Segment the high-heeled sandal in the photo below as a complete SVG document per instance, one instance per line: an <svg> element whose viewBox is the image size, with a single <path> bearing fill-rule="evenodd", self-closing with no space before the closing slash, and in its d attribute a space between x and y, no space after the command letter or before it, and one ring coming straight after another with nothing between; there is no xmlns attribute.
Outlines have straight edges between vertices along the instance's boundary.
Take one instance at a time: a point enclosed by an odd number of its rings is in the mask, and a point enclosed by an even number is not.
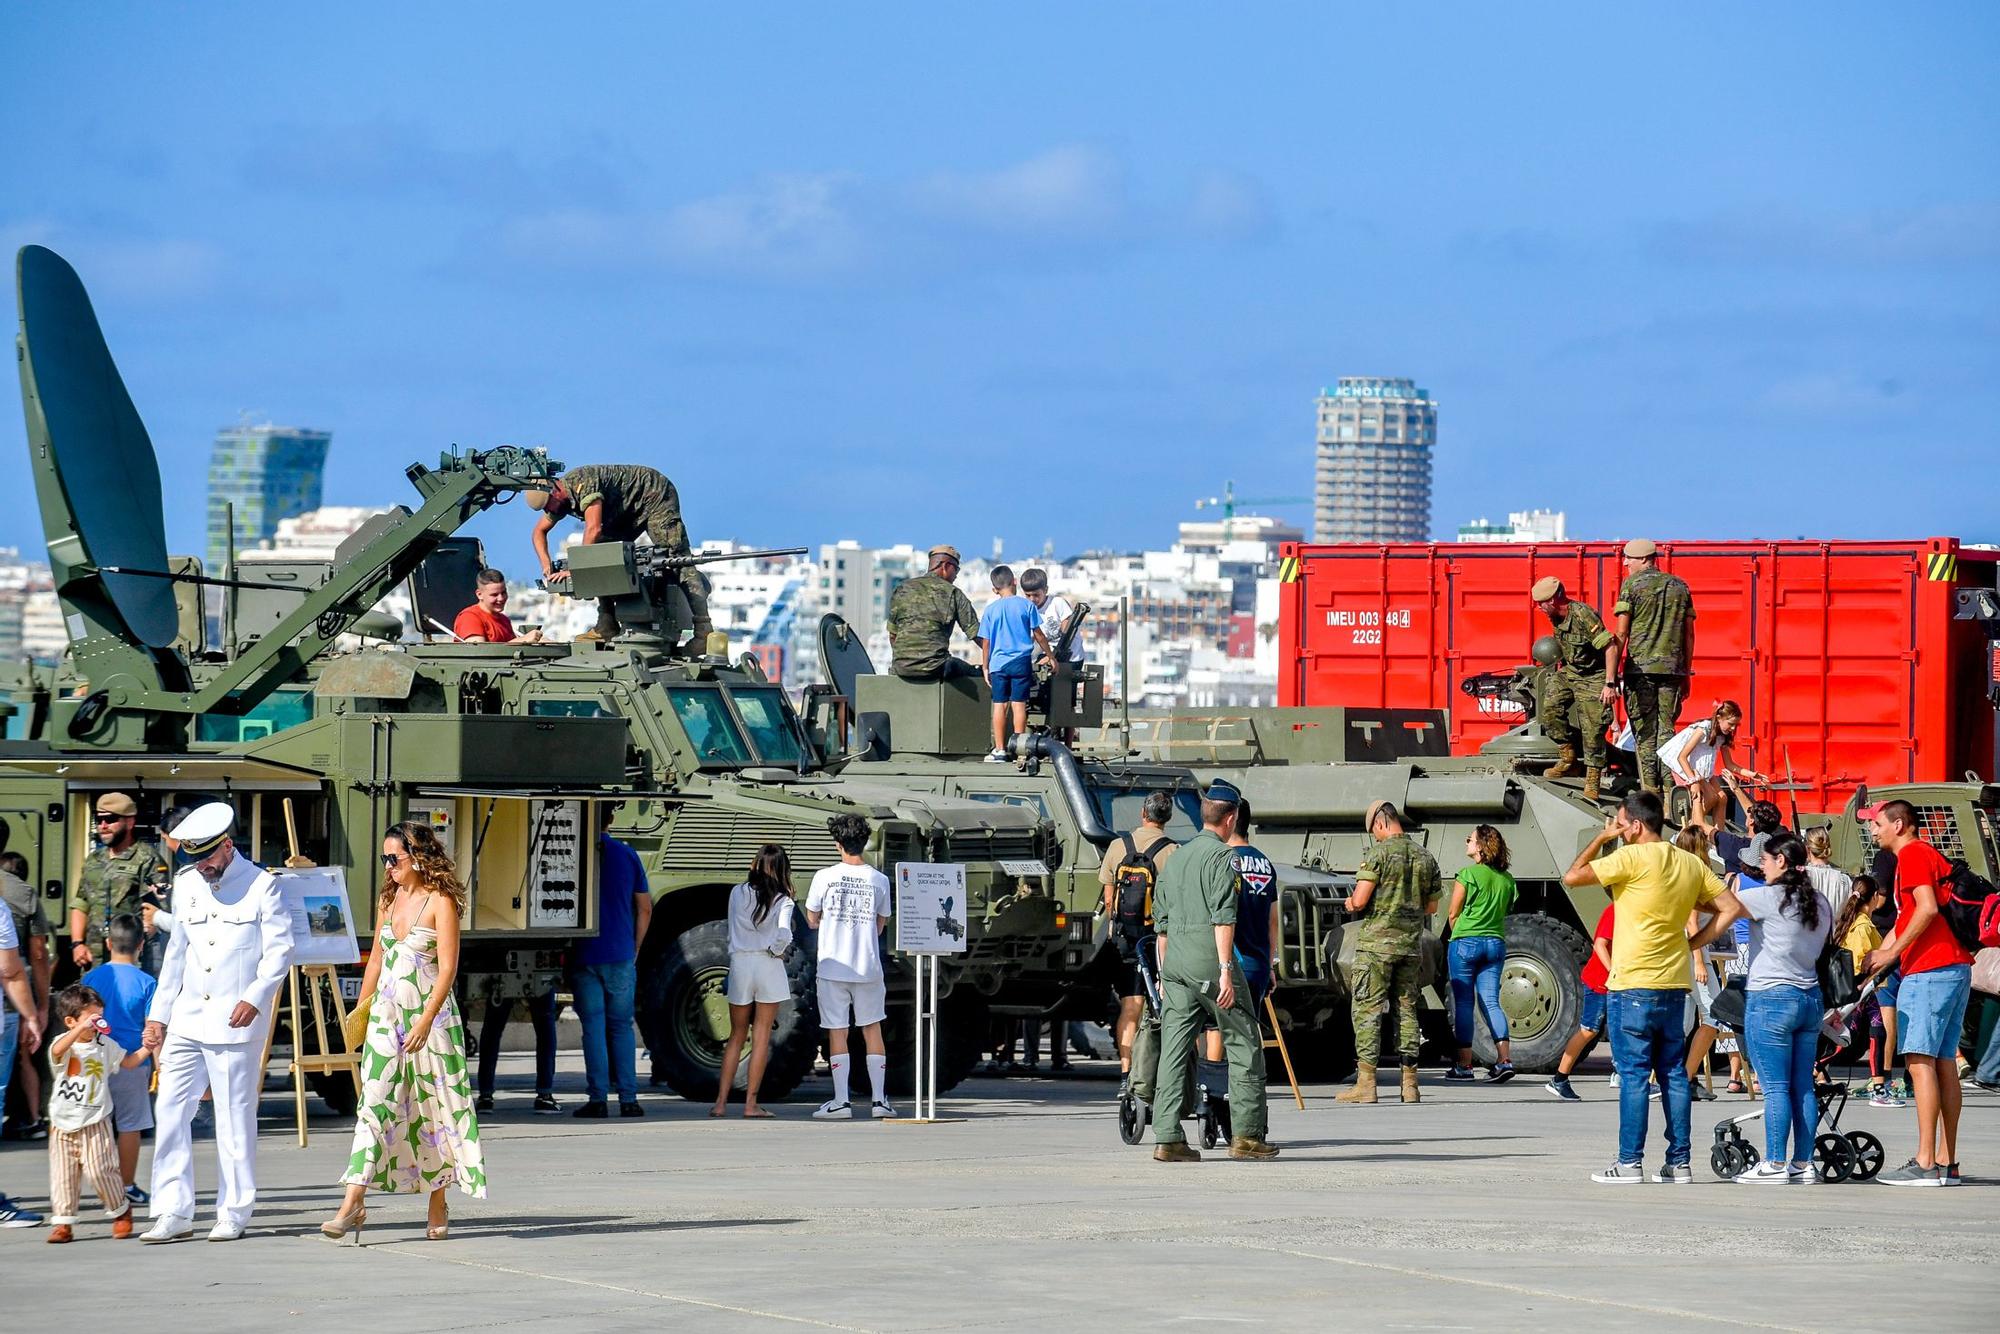
<svg viewBox="0 0 2000 1334"><path fill-rule="evenodd" d="M352 1211L345 1210L320 1225L320 1232L328 1239L338 1243L351 1235L355 1246L362 1245L361 1234L367 1216L365 1205L356 1205Z"/></svg>
<svg viewBox="0 0 2000 1334"><path fill-rule="evenodd" d="M450 1223L448 1215L444 1223L432 1225L428 1225L426 1229L426 1239L430 1241L441 1241L447 1239Z"/></svg>

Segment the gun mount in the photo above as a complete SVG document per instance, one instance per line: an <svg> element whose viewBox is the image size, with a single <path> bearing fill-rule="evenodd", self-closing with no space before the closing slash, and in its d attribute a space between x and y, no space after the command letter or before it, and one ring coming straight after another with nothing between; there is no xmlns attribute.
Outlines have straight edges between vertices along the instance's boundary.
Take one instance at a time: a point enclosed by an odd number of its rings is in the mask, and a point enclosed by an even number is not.
<svg viewBox="0 0 2000 1334"><path fill-rule="evenodd" d="M81 696L53 701L51 742L60 749L127 750L185 747L192 720L206 714L241 715L254 707L346 631L468 519L514 491L545 484L562 469L539 452L511 446L442 457L436 470L413 464L406 473L422 500L415 513L400 506L374 540L338 568L270 632L215 671L196 676L176 642L180 621L170 585L235 583L171 569L165 545L160 469L148 435L123 383L82 283L67 261L43 247L27 246L16 259L20 318L18 357L31 458L55 587L70 632L73 667L89 686Z"/></svg>
<svg viewBox="0 0 2000 1334"><path fill-rule="evenodd" d="M648 642L674 649L693 626L691 607L684 591L683 578L707 564L805 554L805 547L736 552L676 554L655 546L619 542L571 547L565 563L569 573L569 594L578 598L597 598L610 603L618 619L621 640ZM692 655L704 654L706 645L689 645Z"/></svg>

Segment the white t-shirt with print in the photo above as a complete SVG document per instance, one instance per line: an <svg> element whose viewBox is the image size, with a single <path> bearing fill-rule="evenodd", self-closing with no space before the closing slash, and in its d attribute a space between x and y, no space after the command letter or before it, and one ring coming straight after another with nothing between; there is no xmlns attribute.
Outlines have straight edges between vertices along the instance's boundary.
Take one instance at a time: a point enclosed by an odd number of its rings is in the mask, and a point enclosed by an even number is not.
<svg viewBox="0 0 2000 1334"><path fill-rule="evenodd" d="M1073 605L1064 597L1052 594L1045 601L1040 611L1040 627L1053 647L1059 636L1064 625L1073 613ZM1070 647L1069 660L1073 662L1084 661L1083 637L1080 631Z"/></svg>
<svg viewBox="0 0 2000 1334"><path fill-rule="evenodd" d="M891 915L891 892L888 878L872 866L837 863L815 873L806 899L807 912L820 914L817 930L818 976L826 980L854 982L874 981L885 977L880 952L878 919Z"/></svg>
<svg viewBox="0 0 2000 1334"><path fill-rule="evenodd" d="M109 1116L112 1109L107 1083L109 1075L120 1067L126 1056L125 1050L107 1036L99 1036L93 1041L80 1040L72 1044L60 1061L50 1099L48 1118L52 1128L66 1132L80 1130Z"/></svg>

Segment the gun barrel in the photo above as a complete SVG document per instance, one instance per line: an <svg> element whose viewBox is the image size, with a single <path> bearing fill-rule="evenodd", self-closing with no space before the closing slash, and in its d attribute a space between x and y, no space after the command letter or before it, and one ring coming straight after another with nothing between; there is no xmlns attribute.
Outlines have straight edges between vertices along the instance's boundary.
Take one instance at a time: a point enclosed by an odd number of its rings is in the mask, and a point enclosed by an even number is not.
<svg viewBox="0 0 2000 1334"><path fill-rule="evenodd" d="M804 547L733 552L699 553L684 555L664 555L646 558L651 563L662 569L678 569L714 563L806 554L808 549Z"/></svg>

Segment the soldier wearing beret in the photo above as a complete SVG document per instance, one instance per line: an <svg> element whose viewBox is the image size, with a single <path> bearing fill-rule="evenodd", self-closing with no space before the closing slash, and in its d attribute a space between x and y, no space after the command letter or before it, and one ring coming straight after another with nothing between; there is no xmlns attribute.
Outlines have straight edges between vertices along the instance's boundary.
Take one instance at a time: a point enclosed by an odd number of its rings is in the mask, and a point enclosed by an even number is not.
<svg viewBox="0 0 2000 1334"><path fill-rule="evenodd" d="M1545 576L1531 588L1531 598L1551 622L1558 660L1545 675L1537 716L1544 733L1560 747L1558 762L1543 773L1546 778L1565 778L1584 773L1583 796L1596 801L1606 760L1605 710L1611 696L1606 685L1607 651L1615 640L1594 608L1569 598L1560 579Z"/></svg>
<svg viewBox="0 0 2000 1334"><path fill-rule="evenodd" d="M1420 1102L1418 1077L1421 944L1425 921L1436 909L1440 896L1440 869L1431 854L1406 836L1402 813L1389 801L1377 800L1367 810L1363 824L1373 843L1361 862L1348 906L1350 914L1363 913L1358 929L1351 1003L1358 1063L1356 1084L1335 1099L1347 1103L1376 1103L1376 1072L1384 1019L1392 1008L1396 1013L1402 1101Z"/></svg>
<svg viewBox="0 0 2000 1334"><path fill-rule="evenodd" d="M130 795L107 791L96 800L94 812L95 846L85 859L68 920L73 962L84 971L106 960L105 939L111 918L120 915L141 916L144 907L157 907L170 881L170 861L156 844L136 838L137 805ZM160 937L150 930L141 957L149 973L157 974L163 947L153 945ZM150 904L143 901L151 896L157 902Z"/></svg>
<svg viewBox="0 0 2000 1334"><path fill-rule="evenodd" d="M1631 723L1642 788L1659 794L1663 790L1659 749L1672 737L1687 690L1692 658L1695 613L1689 587L1683 580L1657 568L1657 547L1648 539L1633 539L1623 549L1625 577L1614 606L1615 665L1607 684L1610 691L1622 689Z"/></svg>
<svg viewBox="0 0 2000 1334"><path fill-rule="evenodd" d="M959 551L947 544L929 549L927 574L903 582L892 595L886 623L893 651L891 671L902 678L918 681L937 681L982 674L980 669L950 654L950 635L954 624L976 643L984 643L978 636L979 616L966 595L954 583L960 567Z"/></svg>

